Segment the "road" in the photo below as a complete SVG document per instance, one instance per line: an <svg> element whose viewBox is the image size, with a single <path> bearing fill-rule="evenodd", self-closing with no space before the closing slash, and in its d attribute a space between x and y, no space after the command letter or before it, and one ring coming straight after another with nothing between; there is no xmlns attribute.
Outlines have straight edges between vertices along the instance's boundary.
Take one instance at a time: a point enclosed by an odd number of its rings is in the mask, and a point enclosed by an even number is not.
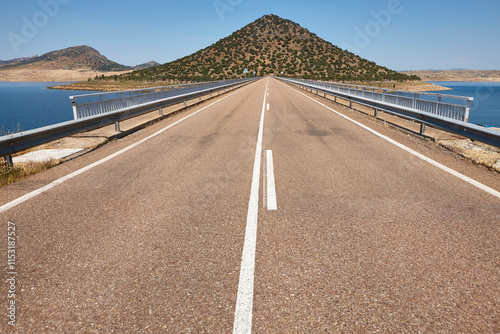
<svg viewBox="0 0 500 334"><path fill-rule="evenodd" d="M15 224L15 285L2 284L0 300L3 310L15 300L15 327L9 325L7 315L0 322L2 332L37 333L125 333L228 333L232 332L275 333L358 332L499 333L499 249L500 197L500 176L461 159L428 142L394 130L303 91L299 91L275 79L265 78L61 165L0 190L1 256L7 260L8 222ZM486 191L464 180L461 174L487 187ZM460 173L459 177L435 165L440 164ZM8 269L1 272L3 283L9 278ZM13 287L16 296L7 296Z"/></svg>

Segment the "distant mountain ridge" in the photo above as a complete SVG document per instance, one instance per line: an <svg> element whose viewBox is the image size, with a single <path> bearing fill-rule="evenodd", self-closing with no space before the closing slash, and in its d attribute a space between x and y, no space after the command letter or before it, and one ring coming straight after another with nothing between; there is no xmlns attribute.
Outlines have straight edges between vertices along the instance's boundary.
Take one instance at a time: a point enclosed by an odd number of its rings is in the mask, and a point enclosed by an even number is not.
<svg viewBox="0 0 500 334"><path fill-rule="evenodd" d="M408 71L401 72L408 75L414 75L419 76L422 80L427 81L495 81L500 81L500 70L473 70L458 69L454 70L430 70Z"/></svg>
<svg viewBox="0 0 500 334"><path fill-rule="evenodd" d="M146 63L138 65L135 66L134 69L137 70L143 69L160 65L160 64L155 61L151 61Z"/></svg>
<svg viewBox="0 0 500 334"><path fill-rule="evenodd" d="M0 66L5 65L7 65L20 62L22 61L31 59L37 57L36 54L35 56L29 57L25 57L12 59L3 61L4 60L0 60Z"/></svg>
<svg viewBox="0 0 500 334"><path fill-rule="evenodd" d="M106 72L113 71L124 71L134 69L131 67L122 65L110 60L101 54L96 49L83 45L50 52L42 55L29 58L23 58L18 60L4 61L0 66L0 70L8 69L23 68L53 70L82 70Z"/></svg>
<svg viewBox="0 0 500 334"><path fill-rule="evenodd" d="M245 67L251 74L255 71L257 76L268 75L280 75L282 71L286 76L341 81L421 80L416 76L409 76L378 65L342 49L322 39L296 23L281 18L275 15L266 15L212 45L193 54L165 64L116 76L107 77L100 80L139 81L158 81L181 80L195 81L242 77Z"/></svg>

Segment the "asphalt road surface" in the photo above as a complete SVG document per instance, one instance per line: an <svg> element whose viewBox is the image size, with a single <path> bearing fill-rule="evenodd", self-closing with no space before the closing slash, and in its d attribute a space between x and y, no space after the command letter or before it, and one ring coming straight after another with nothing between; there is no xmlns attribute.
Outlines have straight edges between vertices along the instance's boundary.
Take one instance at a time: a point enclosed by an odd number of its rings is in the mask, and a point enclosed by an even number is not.
<svg viewBox="0 0 500 334"><path fill-rule="evenodd" d="M500 333L499 316L500 292L499 271L500 175L461 159L428 142L391 129L313 95L299 91L275 79L265 78L61 165L0 190L0 242L2 269L0 332L37 333L323 333Z"/></svg>

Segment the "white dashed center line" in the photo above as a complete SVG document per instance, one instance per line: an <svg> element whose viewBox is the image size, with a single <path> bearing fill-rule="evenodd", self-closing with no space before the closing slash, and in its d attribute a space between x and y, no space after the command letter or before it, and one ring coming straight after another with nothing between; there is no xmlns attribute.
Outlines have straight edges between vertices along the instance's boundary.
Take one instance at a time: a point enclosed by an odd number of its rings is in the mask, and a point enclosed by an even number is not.
<svg viewBox="0 0 500 334"><path fill-rule="evenodd" d="M266 154L266 164L267 168L266 172L267 176L267 210L277 210L277 203L275 185L273 158L272 151L267 149Z"/></svg>

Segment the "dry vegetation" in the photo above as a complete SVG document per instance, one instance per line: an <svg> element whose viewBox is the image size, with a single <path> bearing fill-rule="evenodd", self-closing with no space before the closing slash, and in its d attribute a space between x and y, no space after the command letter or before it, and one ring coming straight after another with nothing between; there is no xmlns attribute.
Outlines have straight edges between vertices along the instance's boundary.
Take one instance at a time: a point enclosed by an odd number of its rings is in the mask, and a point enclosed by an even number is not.
<svg viewBox="0 0 500 334"><path fill-rule="evenodd" d="M102 75L122 74L131 71L131 67L124 66L110 60L91 47L85 46L79 46L50 52L40 56L36 56L28 58L22 58L10 61L0 62L0 81L80 81Z"/></svg>
<svg viewBox="0 0 500 334"><path fill-rule="evenodd" d="M50 82L73 81L84 81L102 75L124 74L131 71L115 72L101 72L86 70L76 70L54 69L55 70L43 69L15 68L13 69L0 69L0 81L13 82Z"/></svg>
<svg viewBox="0 0 500 334"><path fill-rule="evenodd" d="M76 83L64 85L49 87L55 89L73 90L86 91L105 91L109 92L114 91L119 91L137 89L163 86L176 84L180 83L175 81L167 82L145 82L123 81L92 81L90 82L86 81Z"/></svg>
<svg viewBox="0 0 500 334"><path fill-rule="evenodd" d="M279 75L282 71L287 76L323 80L346 81L378 81L393 80L397 81L420 80L418 77L405 75L381 66L341 49L317 36L294 22L286 20L274 15L266 15L214 44L193 54L167 64L133 72L127 74L96 78L96 80L111 81L166 82L173 80L190 81L198 81L219 80L231 78L239 78L243 76L243 71L246 67L251 74L255 71L258 76L269 75Z"/></svg>
<svg viewBox="0 0 500 334"><path fill-rule="evenodd" d="M423 81L375 81L361 82L353 82L353 84L364 86L375 87L389 89L401 90L413 92L436 91L446 90L450 90L450 88L440 86Z"/></svg>
<svg viewBox="0 0 500 334"><path fill-rule="evenodd" d="M432 70L425 70L421 71L406 71L402 73L410 75L415 75L419 77L425 81L459 81L482 82L500 82L500 70L446 70L442 71Z"/></svg>
<svg viewBox="0 0 500 334"><path fill-rule="evenodd" d="M22 179L35 174L39 173L48 169L58 164L58 161L47 161L45 162L32 162L20 164L16 164L12 166L7 165L5 162L0 162L0 187L2 187L16 182Z"/></svg>

